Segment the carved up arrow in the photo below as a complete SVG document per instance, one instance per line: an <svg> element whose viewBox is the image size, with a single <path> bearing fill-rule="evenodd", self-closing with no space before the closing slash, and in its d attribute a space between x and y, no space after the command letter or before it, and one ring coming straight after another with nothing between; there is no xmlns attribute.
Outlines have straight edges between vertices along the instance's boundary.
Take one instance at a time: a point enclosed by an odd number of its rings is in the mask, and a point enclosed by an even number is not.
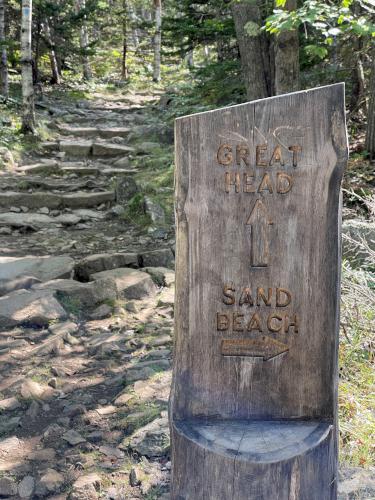
<svg viewBox="0 0 375 500"><path fill-rule="evenodd" d="M289 346L271 338L263 336L263 337L256 339L223 339L221 347L221 351L224 356L237 356L258 357L262 357L265 362L279 355L289 351Z"/></svg>
<svg viewBox="0 0 375 500"><path fill-rule="evenodd" d="M250 215L245 225L251 226L251 267L267 267L269 262L269 225L272 225L273 223L268 216L267 210L262 201L259 198L255 203Z"/></svg>

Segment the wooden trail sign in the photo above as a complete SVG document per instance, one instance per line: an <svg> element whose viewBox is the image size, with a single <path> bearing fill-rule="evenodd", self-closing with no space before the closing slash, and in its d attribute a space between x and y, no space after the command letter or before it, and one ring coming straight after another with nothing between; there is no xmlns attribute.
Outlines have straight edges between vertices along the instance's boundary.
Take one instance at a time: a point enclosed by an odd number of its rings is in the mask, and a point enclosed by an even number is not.
<svg viewBox="0 0 375 500"><path fill-rule="evenodd" d="M337 357L339 316L340 238L339 217L340 183L348 155L344 108L344 85L338 84L262 100L181 118L176 121L176 207L177 229L176 276L176 328L174 374L170 410L172 442L172 500L331 500L337 497Z"/></svg>

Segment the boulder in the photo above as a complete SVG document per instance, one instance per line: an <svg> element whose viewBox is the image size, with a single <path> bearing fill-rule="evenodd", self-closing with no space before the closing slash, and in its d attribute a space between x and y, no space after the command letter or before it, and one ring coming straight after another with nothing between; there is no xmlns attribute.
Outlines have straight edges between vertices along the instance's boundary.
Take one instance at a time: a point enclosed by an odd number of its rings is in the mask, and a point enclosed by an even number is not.
<svg viewBox="0 0 375 500"><path fill-rule="evenodd" d="M66 319L67 313L49 290L18 290L0 298L0 328L7 328L19 325L24 325L40 327L48 326L51 321Z"/></svg>
<svg viewBox="0 0 375 500"><path fill-rule="evenodd" d="M157 419L136 431L129 440L129 447L139 454L150 458L163 457L169 452L170 444L168 417L163 417L158 419Z"/></svg>
<svg viewBox="0 0 375 500"><path fill-rule="evenodd" d="M22 258L14 257L0 257L0 295L22 288L29 288L36 283L45 282L51 280L62 278L68 278L72 275L74 264L74 260L67 256L49 256L35 257L31 256Z"/></svg>
<svg viewBox="0 0 375 500"><path fill-rule="evenodd" d="M146 296L156 294L156 287L151 278L148 274L134 269L126 268L118 268L116 269L104 271L91 275L91 278L96 282L109 279L115 284L117 291L119 297L123 297L129 299L140 299Z"/></svg>
<svg viewBox="0 0 375 500"><path fill-rule="evenodd" d="M64 303L68 302L73 308L81 309L92 308L106 300L113 300L117 298L117 289L112 279L101 279L95 283L83 283L73 280L54 280L41 284L35 285L32 289L43 291L49 291L54 294L56 298Z"/></svg>
<svg viewBox="0 0 375 500"><path fill-rule="evenodd" d="M161 249L142 253L141 255L142 267L163 267L173 269L175 264L173 252L169 247L165 249Z"/></svg>
<svg viewBox="0 0 375 500"><path fill-rule="evenodd" d="M91 255L83 259L75 265L75 278L81 281L89 281L92 274L112 269L126 267L137 268L139 267L138 260L138 255L134 253L115 253L111 254L97 254Z"/></svg>
<svg viewBox="0 0 375 500"><path fill-rule="evenodd" d="M15 163L14 158L12 153L8 148L4 147L0 147L0 168L3 169L11 171L15 168Z"/></svg>
<svg viewBox="0 0 375 500"><path fill-rule="evenodd" d="M116 201L119 203L124 203L129 201L138 191L138 187L134 179L129 176L120 178L116 180Z"/></svg>

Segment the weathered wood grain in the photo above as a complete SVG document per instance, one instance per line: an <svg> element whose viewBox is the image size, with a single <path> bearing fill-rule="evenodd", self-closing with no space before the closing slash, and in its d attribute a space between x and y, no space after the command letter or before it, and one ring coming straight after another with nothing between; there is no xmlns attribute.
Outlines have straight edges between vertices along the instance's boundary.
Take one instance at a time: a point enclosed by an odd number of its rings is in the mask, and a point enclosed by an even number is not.
<svg viewBox="0 0 375 500"><path fill-rule="evenodd" d="M339 84L180 118L176 122L176 216L177 224L175 365L170 409L173 457L172 499L201 500L254 499L335 499L338 313L339 307L339 200L340 184L347 156L343 85ZM310 450L272 463L239 459L239 448L234 454L215 451L215 447L201 439L195 440L182 428L195 420L228 421L228 429L237 421L291 421L291 425L311 421L327 426L326 439L315 441ZM309 489L320 476L322 483L315 496L306 496Z"/></svg>

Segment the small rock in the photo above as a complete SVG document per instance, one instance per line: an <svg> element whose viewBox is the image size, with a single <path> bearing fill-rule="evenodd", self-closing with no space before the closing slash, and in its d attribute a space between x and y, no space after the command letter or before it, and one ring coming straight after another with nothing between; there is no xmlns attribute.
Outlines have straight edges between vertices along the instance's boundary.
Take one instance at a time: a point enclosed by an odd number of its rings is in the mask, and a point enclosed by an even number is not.
<svg viewBox="0 0 375 500"><path fill-rule="evenodd" d="M0 227L0 235L8 235L12 234L12 229L9 227Z"/></svg>
<svg viewBox="0 0 375 500"><path fill-rule="evenodd" d="M16 397L12 397L10 398L4 399L0 401L0 410L3 411L11 411L18 408L21 404L20 403Z"/></svg>
<svg viewBox="0 0 375 500"><path fill-rule="evenodd" d="M129 446L139 454L149 457L161 457L167 454L170 446L170 442L168 422L168 418L165 417L157 419L136 431L131 437L129 441Z"/></svg>
<svg viewBox="0 0 375 500"><path fill-rule="evenodd" d="M107 318L111 316L112 314L112 309L109 305L105 304L102 304L92 312L88 317L92 320L99 320Z"/></svg>
<svg viewBox="0 0 375 500"><path fill-rule="evenodd" d="M84 443L86 440L77 432L73 430L69 430L63 434L62 438L70 444L70 445L75 446L79 444Z"/></svg>
<svg viewBox="0 0 375 500"><path fill-rule="evenodd" d="M42 495L46 493L51 493L58 492L63 484L65 480L63 475L53 469L48 469L42 476L37 486L38 493Z"/></svg>
<svg viewBox="0 0 375 500"><path fill-rule="evenodd" d="M129 482L132 487L135 487L140 485L141 484L141 480L139 477L139 475L136 468L133 467L130 472L129 478Z"/></svg>
<svg viewBox="0 0 375 500"><path fill-rule="evenodd" d="M15 213L19 213L21 212L21 208L19 207L11 206L9 209L9 211Z"/></svg>
<svg viewBox="0 0 375 500"><path fill-rule="evenodd" d="M108 457L113 457L117 459L120 459L124 457L124 452L116 448L105 445L104 445L99 448L99 452L107 456Z"/></svg>
<svg viewBox="0 0 375 500"><path fill-rule="evenodd" d="M57 383L57 379L55 378L53 378L48 381L48 385L53 388L56 389L58 384Z"/></svg>
<svg viewBox="0 0 375 500"><path fill-rule="evenodd" d="M38 213L48 215L49 213L49 208L47 207L42 207L38 209Z"/></svg>
<svg viewBox="0 0 375 500"><path fill-rule="evenodd" d="M19 484L18 487L18 493L21 498L28 498L32 497L35 487L35 481L33 477L29 475L25 476Z"/></svg>
<svg viewBox="0 0 375 500"><path fill-rule="evenodd" d="M32 419L33 420L37 419L36 418L39 414L40 410L40 406L37 401L33 400L30 405L27 411L26 410L26 415Z"/></svg>
<svg viewBox="0 0 375 500"><path fill-rule="evenodd" d="M14 480L10 478L2 477L0 480L0 497L8 497L15 496L17 493L17 486Z"/></svg>
<svg viewBox="0 0 375 500"><path fill-rule="evenodd" d="M125 212L125 208L124 207L120 205L115 205L117 206L112 207L110 211L110 214L115 217L119 217L123 216Z"/></svg>
<svg viewBox="0 0 375 500"><path fill-rule="evenodd" d="M157 223L161 224L165 223L165 212L163 208L158 204L149 198L147 196L145 199L145 207L146 213L148 213L153 223Z"/></svg>
<svg viewBox="0 0 375 500"><path fill-rule="evenodd" d="M45 395L46 388L40 384L30 379L26 379L23 383L20 390L21 396L25 399L33 399L38 400L43 399L44 393Z"/></svg>

